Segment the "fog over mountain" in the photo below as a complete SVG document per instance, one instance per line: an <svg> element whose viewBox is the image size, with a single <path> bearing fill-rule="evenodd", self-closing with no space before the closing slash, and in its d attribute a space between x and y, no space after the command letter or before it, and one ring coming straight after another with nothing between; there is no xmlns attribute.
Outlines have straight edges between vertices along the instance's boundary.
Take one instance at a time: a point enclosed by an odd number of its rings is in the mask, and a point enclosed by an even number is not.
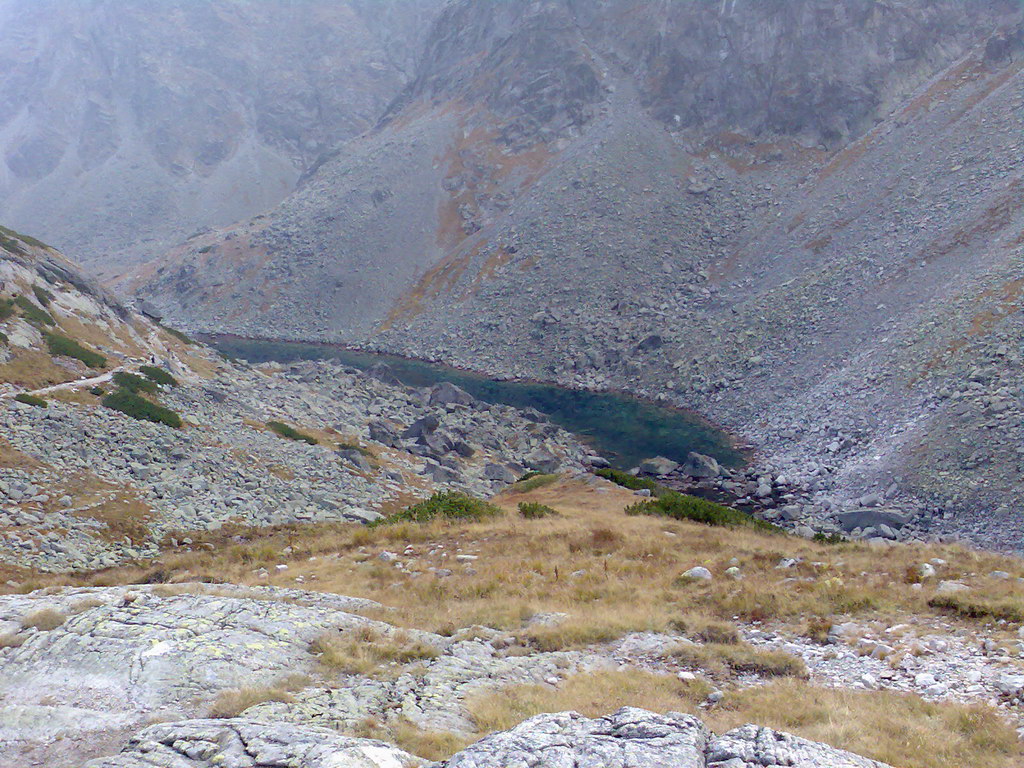
<svg viewBox="0 0 1024 768"><path fill-rule="evenodd" d="M271 207L293 190L296 180L323 152L371 127L411 76L421 43L442 0L213 0L1 0L0 5L0 220L68 250L105 275L158 253L202 227L224 225Z"/></svg>

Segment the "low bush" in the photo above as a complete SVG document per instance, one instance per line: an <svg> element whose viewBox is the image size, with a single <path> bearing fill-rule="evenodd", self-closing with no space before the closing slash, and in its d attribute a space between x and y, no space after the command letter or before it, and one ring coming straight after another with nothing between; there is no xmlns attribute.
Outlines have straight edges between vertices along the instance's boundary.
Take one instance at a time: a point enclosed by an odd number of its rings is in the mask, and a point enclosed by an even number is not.
<svg viewBox="0 0 1024 768"><path fill-rule="evenodd" d="M221 691L211 705L207 717L218 719L227 719L237 717L246 710L256 705L269 702L290 703L294 701L294 697L282 687L248 687L244 688Z"/></svg>
<svg viewBox="0 0 1024 768"><path fill-rule="evenodd" d="M33 303L25 296L21 295L14 298L14 304L21 310L22 314L28 322L38 326L54 326L55 322L52 316L44 310Z"/></svg>
<svg viewBox="0 0 1024 768"><path fill-rule="evenodd" d="M518 493L526 493L555 483L560 477L556 474L529 473L522 478L512 487L512 491Z"/></svg>
<svg viewBox="0 0 1024 768"><path fill-rule="evenodd" d="M378 522L379 523L411 522L424 523L437 519L458 520L481 520L499 516L503 513L497 506L460 492L438 492L429 498L398 513Z"/></svg>
<svg viewBox="0 0 1024 768"><path fill-rule="evenodd" d="M338 450L350 450L355 451L368 458L374 458L373 453L365 447L357 443L343 440L338 442Z"/></svg>
<svg viewBox="0 0 1024 768"><path fill-rule="evenodd" d="M767 532L777 532L782 531L778 527L735 509L696 497L674 492L668 492L657 498L636 503L626 508L626 514L632 516L645 515L666 517L678 520L687 520L713 526L738 527L748 527Z"/></svg>
<svg viewBox="0 0 1024 768"><path fill-rule="evenodd" d="M47 401L40 397L26 393L20 393L14 397L17 402L36 407L46 408L48 405Z"/></svg>
<svg viewBox="0 0 1024 768"><path fill-rule="evenodd" d="M267 423L267 427L276 434L281 437L290 440L304 442L310 445L318 445L318 439L301 432L288 425L278 421L271 421Z"/></svg>
<svg viewBox="0 0 1024 768"><path fill-rule="evenodd" d="M97 386L90 389L90 393L96 396L101 397L105 395L105 390L101 387Z"/></svg>
<svg viewBox="0 0 1024 768"><path fill-rule="evenodd" d="M0 321L4 321L13 317L16 313L15 309L16 305L14 300L10 298L0 299Z"/></svg>
<svg viewBox="0 0 1024 768"><path fill-rule="evenodd" d="M163 369L155 366L141 366L138 371L152 382L162 386L178 387L179 383L170 373Z"/></svg>
<svg viewBox="0 0 1024 768"><path fill-rule="evenodd" d="M759 649L745 643L707 643L703 645L692 645L680 646L671 655L686 664L719 675L729 672L737 674L755 674L765 677L791 677L804 678L808 675L806 666L802 659L782 651Z"/></svg>
<svg viewBox="0 0 1024 768"><path fill-rule="evenodd" d="M32 289L35 296L40 305L47 307L54 299L54 295L49 291L39 286L34 285Z"/></svg>
<svg viewBox="0 0 1024 768"><path fill-rule="evenodd" d="M102 399L102 405L112 410L118 411L138 420L143 420L165 425L175 428L179 428L183 425L180 416L172 410L146 399L135 393L124 389L120 389Z"/></svg>
<svg viewBox="0 0 1024 768"><path fill-rule="evenodd" d="M90 368L98 369L105 367L107 362L106 358L98 353L88 349L72 339L56 333L46 333L45 337L50 354L54 356L63 356L78 359Z"/></svg>
<svg viewBox="0 0 1024 768"><path fill-rule="evenodd" d="M519 513L523 518L531 520L555 516L560 515L557 511L551 507L537 502L521 502L518 506Z"/></svg>
<svg viewBox="0 0 1024 768"><path fill-rule="evenodd" d="M158 390L156 383L148 379L126 372L118 372L113 375L112 380L114 384L124 390L137 394L143 392L150 394L155 394Z"/></svg>
<svg viewBox="0 0 1024 768"><path fill-rule="evenodd" d="M635 476L623 471L609 468L601 469L596 472L598 476L631 490L650 490L654 496L658 496L672 491L666 487L661 485L650 479Z"/></svg>

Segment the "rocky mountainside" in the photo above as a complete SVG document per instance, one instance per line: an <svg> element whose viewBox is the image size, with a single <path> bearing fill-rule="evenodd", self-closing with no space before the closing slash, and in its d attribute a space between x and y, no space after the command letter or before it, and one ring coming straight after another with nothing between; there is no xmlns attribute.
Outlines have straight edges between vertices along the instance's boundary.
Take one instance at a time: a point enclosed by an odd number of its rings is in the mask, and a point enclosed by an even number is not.
<svg viewBox="0 0 1024 768"><path fill-rule="evenodd" d="M1020 131L1024 86L1019 2L845 2L597 3L548 2L452 3L435 23L414 79L388 109L379 127L325 161L297 192L266 217L190 240L124 283L191 327L269 337L338 339L510 376L545 379L590 388L619 388L693 408L734 429L762 449L761 467L818 494L805 515L833 514L863 504L896 503L917 514L961 512L938 525L998 546L1020 546L1020 527L1005 525L1019 489L1022 397Z"/></svg>
<svg viewBox="0 0 1024 768"><path fill-rule="evenodd" d="M150 2L139 0L3 0L0 4L0 219L55 243L104 274L158 253L203 227L223 225L273 206L290 192L299 176L326 150L371 126L411 76L418 51L442 0L350 0L344 2L272 0L256 3L229 0Z"/></svg>
<svg viewBox="0 0 1024 768"><path fill-rule="evenodd" d="M89 282L62 255L33 239L4 229L0 233L0 399L0 563L9 574L94 569L155 555L166 538L233 525L272 526L312 522L371 521L409 500L447 489L489 495L529 471L580 468L591 453L561 429L511 408L480 403L451 384L418 391L337 366L313 364L255 369L228 361L123 306Z"/></svg>

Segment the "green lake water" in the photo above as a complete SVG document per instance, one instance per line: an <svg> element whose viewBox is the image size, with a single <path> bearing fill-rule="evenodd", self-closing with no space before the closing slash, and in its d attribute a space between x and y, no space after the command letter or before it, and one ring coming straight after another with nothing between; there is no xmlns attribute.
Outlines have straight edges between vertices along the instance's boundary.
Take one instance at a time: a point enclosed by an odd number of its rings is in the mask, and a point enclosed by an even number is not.
<svg viewBox="0 0 1024 768"><path fill-rule="evenodd" d="M254 363L271 362L289 363L307 360L329 359L363 370L384 362L402 383L412 387L428 387L443 381L452 382L482 401L535 409L544 414L554 423L582 437L617 468L628 469L653 456L663 456L682 462L691 450L713 456L725 465L735 467L744 464L744 455L733 446L728 435L693 414L619 393L599 393L534 382L492 380L483 375L425 361L347 349L339 345L242 339L224 336L204 336L203 340L224 354Z"/></svg>

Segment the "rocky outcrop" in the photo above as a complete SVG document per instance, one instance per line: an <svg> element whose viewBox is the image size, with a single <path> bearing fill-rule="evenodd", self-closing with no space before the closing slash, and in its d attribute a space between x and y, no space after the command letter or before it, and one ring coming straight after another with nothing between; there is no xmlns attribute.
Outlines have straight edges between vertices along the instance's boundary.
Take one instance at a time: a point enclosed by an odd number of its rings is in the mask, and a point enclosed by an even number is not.
<svg viewBox="0 0 1024 768"><path fill-rule="evenodd" d="M662 716L629 707L605 718L587 719L573 712L537 716L509 731L486 738L434 768L525 768L529 766L588 768L750 768L773 765L801 768L885 768L882 764L824 746L751 725L716 739L696 718L679 714ZM324 729L274 725L242 720L221 721L189 721L151 726L134 738L120 756L91 761L85 768L146 768L151 765L196 768L227 764L241 768L268 768L291 761L306 768L321 768L343 765L347 768L406 768L420 764L413 757L378 742L339 737Z"/></svg>
<svg viewBox="0 0 1024 768"><path fill-rule="evenodd" d="M156 7L137 0L3 0L0 13L0 218L51 241L107 274L159 252L200 229L251 216L279 202L321 154L370 127L411 76L416 57L441 0L408 0L289 3L175 2Z"/></svg>
<svg viewBox="0 0 1024 768"><path fill-rule="evenodd" d="M235 768L273 768L284 765L294 765L306 768L417 768L423 761L382 742L340 736L326 729L277 725L241 720L200 720L154 725L144 730L130 742L123 753L117 756L90 761L85 768L209 768L215 766L231 766Z"/></svg>

